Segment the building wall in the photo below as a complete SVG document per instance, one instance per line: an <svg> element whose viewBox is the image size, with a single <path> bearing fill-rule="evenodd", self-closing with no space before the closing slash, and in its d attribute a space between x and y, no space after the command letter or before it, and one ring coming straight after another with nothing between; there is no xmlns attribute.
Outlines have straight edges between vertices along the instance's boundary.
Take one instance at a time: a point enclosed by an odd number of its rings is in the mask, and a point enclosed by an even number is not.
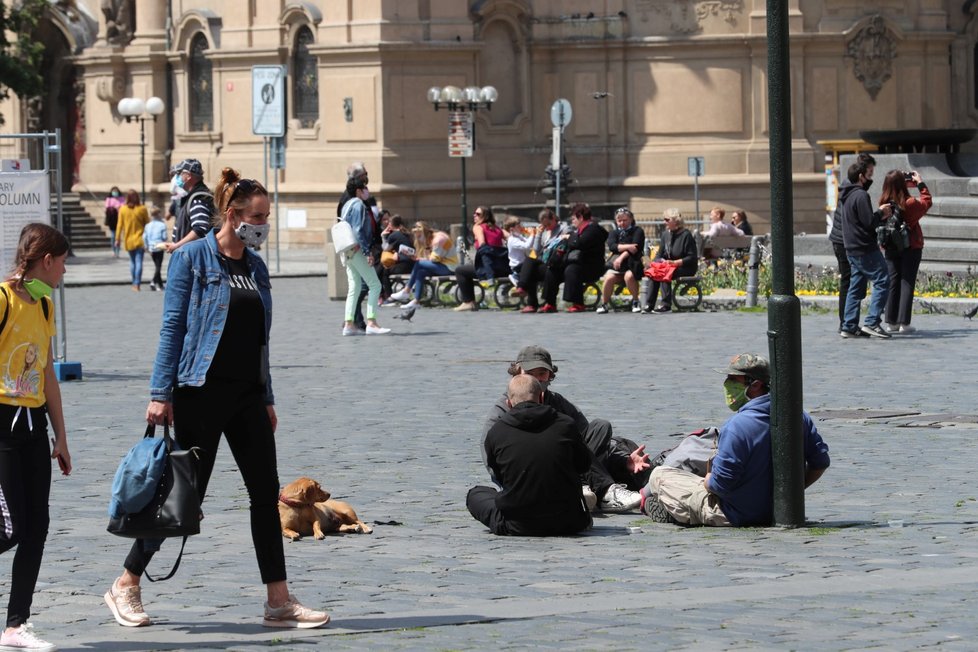
<svg viewBox="0 0 978 652"><path fill-rule="evenodd" d="M121 96L161 96L172 106L172 117L146 123L148 182L157 201L164 200L167 163L191 156L202 160L209 180L226 164L263 179L263 139L251 134L251 66L290 63L297 31L304 25L312 31L318 68L319 119L309 126L288 122L286 169L279 176L280 202L293 212L291 229L283 221L281 235L284 246L320 246L324 241L351 160L365 161L376 196L392 211L445 224L460 221L461 161L447 157L447 111L435 111L425 98L429 86L495 85L501 99L476 117L476 154L465 162L469 206L542 204L537 188L551 152L550 106L558 97L570 100L575 114L565 133L565 154L579 184L570 198L598 205L630 205L640 219L652 219L670 204L692 213L694 188L686 170L688 156L705 156L706 174L699 183L701 213L714 204L746 209L762 231L769 222L765 0L403 0L309 1L170 0L173 29L166 33L167 2L136 0L137 24L135 39L124 47L100 41L76 56L84 71L86 152L80 166L80 181L98 194L113 185L139 187L139 124L125 122L114 109ZM815 141L858 137L859 130L975 126L978 116L973 99L975 21L949 0L787 0L790 14L792 138L796 231L820 231L824 217L823 154ZM187 68L191 40L197 32L205 35L213 68L213 124L205 131L190 131ZM172 68L172 94L167 98L167 67Z"/></svg>

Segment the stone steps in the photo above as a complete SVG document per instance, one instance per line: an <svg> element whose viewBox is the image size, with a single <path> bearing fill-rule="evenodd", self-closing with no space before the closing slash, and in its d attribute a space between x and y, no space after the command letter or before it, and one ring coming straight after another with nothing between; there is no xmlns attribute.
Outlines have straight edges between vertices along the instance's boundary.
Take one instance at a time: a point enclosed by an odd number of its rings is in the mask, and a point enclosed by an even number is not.
<svg viewBox="0 0 978 652"><path fill-rule="evenodd" d="M73 250L81 250L106 249L111 246L110 237L102 225L101 215L98 220L90 214L83 206L77 193L63 193L62 198L62 215L71 244ZM56 212L52 211L51 219L52 224L56 224L57 216Z"/></svg>

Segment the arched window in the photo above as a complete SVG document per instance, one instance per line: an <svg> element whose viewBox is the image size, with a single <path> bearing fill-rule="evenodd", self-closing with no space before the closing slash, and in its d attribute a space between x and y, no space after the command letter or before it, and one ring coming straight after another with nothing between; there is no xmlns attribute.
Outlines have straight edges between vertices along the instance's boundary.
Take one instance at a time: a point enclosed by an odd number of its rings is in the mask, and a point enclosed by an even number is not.
<svg viewBox="0 0 978 652"><path fill-rule="evenodd" d="M294 118L299 121L301 127L312 127L319 116L318 87L318 71L317 58L309 52L309 45L314 42L311 30L303 25L296 33L292 69L294 73L293 96Z"/></svg>
<svg viewBox="0 0 978 652"><path fill-rule="evenodd" d="M205 56L208 44L204 34L198 33L193 38L191 43L189 65L189 97L190 131L211 131L213 127L213 86L212 63Z"/></svg>

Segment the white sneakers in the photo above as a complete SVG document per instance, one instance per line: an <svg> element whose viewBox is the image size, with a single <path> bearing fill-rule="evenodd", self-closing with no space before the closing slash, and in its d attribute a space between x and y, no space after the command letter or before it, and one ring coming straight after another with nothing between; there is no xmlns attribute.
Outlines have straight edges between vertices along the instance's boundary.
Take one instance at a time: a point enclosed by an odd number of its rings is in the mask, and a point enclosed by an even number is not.
<svg viewBox="0 0 978 652"><path fill-rule="evenodd" d="M287 602L281 607L273 608L266 602L264 606L264 615L263 626L267 627L288 628L318 628L330 622L330 616L324 611L317 611L303 606L294 595L290 594Z"/></svg>
<svg viewBox="0 0 978 652"><path fill-rule="evenodd" d="M583 499L588 511L594 511L597 504L597 496L588 485L582 485L582 493Z"/></svg>
<svg viewBox="0 0 978 652"><path fill-rule="evenodd" d="M632 491L622 484L613 484L607 490L600 504L602 511L616 513L631 511L637 509L641 503L642 499L641 495L637 492Z"/></svg>
<svg viewBox="0 0 978 652"><path fill-rule="evenodd" d="M365 330L366 335L379 335L391 333L391 329L372 325L368 324Z"/></svg>
<svg viewBox="0 0 978 652"><path fill-rule="evenodd" d="M104 600L118 623L126 627L139 627L151 624L151 619L144 611L141 601L141 590L139 586L132 586L124 588L118 586L118 578L104 596Z"/></svg>
<svg viewBox="0 0 978 652"><path fill-rule="evenodd" d="M15 651L30 650L36 652L52 652L57 650L56 646L39 638L33 633L33 629L31 623L24 623L9 634L4 630L0 637L0 650L7 651Z"/></svg>
<svg viewBox="0 0 978 652"><path fill-rule="evenodd" d="M404 302L409 300L411 296L409 291L405 288L391 295L389 298L390 301L399 302Z"/></svg>

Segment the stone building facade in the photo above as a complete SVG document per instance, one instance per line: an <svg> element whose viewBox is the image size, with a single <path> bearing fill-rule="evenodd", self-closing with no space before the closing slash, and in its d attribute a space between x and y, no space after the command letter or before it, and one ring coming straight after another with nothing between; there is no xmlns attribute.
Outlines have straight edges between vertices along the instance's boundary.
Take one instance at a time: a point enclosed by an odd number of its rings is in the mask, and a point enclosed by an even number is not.
<svg viewBox="0 0 978 652"><path fill-rule="evenodd" d="M434 110L425 95L430 86L495 86L500 97L490 110L476 113L476 152L466 163L468 205L535 205L545 201L538 188L551 153L550 107L558 97L570 100L574 117L565 132L565 154L577 183L571 198L599 206L630 205L640 219L652 219L670 204L692 213L694 181L688 176L687 157L704 156L706 173L699 181L701 213L713 205L745 209L763 232L769 220L765 0L101 0L52 2L52 6L98 17L97 37L91 44L70 35L66 18L50 32L70 54L72 94L47 97L46 122L68 128L74 189L100 196L113 185L139 188L139 122L126 122L115 109L120 98L160 96L171 109L155 122L145 122L147 183L153 201L164 200L168 165L185 157L200 158L210 179L226 165L263 179L264 139L252 134L252 65L287 64L288 122L286 164L279 177L282 246L320 246L333 219L349 162L362 159L384 208L443 224L460 221L461 160L448 157L448 113ZM825 200L822 140L852 139L865 129L929 129L978 126L978 100L975 93L978 29L975 0L786 0L790 12L792 153L796 231L822 230ZM26 129L32 112L20 104L3 107L7 132ZM79 115L70 125L56 113Z"/></svg>

